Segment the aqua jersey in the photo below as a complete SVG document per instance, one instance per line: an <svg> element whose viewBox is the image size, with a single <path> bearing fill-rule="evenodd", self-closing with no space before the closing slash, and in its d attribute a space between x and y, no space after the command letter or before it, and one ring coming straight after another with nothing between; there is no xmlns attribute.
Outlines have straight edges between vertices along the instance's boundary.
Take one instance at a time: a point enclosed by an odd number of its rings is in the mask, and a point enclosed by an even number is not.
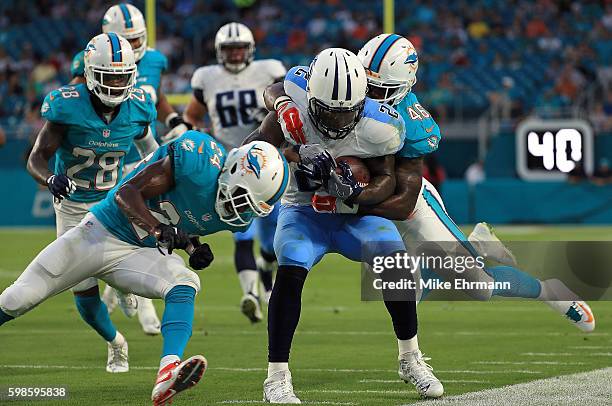
<svg viewBox="0 0 612 406"><path fill-rule="evenodd" d="M404 119L406 130L404 146L396 155L408 158L415 158L429 154L437 150L441 135L439 127L429 112L421 106L415 94L411 92L394 108L401 114Z"/></svg>
<svg viewBox="0 0 612 406"><path fill-rule="evenodd" d="M71 69L70 69L72 77L83 77L84 75L84 50L82 50L74 56L71 65Z"/></svg>
<svg viewBox="0 0 612 406"><path fill-rule="evenodd" d="M137 63L137 73L135 86L149 92L155 101L161 84L162 73L167 70L168 64L167 58L160 52L152 48L148 48L141 59ZM73 77L80 76L84 76L84 50L74 56L71 67L71 73ZM125 163L127 164L139 161L141 158L136 148L132 146L125 159ZM155 125L151 125L151 129L154 136L156 135L156 130Z"/></svg>
<svg viewBox="0 0 612 406"><path fill-rule="evenodd" d="M233 227L221 221L215 209L218 184L218 178L226 158L226 150L209 135L195 131L187 131L184 135L172 142L157 149L152 155L142 162L111 191L103 201L93 207L91 211L111 233L121 240L134 245L146 247L156 247L156 240L142 229L130 223L115 201L115 196L119 187L145 168L157 161L169 156L173 166L175 185L171 190L146 202L152 213L162 222L175 225L189 234L204 236L223 230L244 231L248 227Z"/></svg>
<svg viewBox="0 0 612 406"><path fill-rule="evenodd" d="M90 97L92 97L85 84L79 84L75 86L67 86L50 92L46 97L41 107L41 116L50 122L66 126L66 133L55 155L55 174L65 174L75 182L77 189L67 199L78 202L93 202L103 199L107 192L114 187L122 176L122 169L126 155L136 139L142 136L146 129L156 118L155 106L148 95L138 88L119 107L119 113L107 124L95 111Z"/></svg>

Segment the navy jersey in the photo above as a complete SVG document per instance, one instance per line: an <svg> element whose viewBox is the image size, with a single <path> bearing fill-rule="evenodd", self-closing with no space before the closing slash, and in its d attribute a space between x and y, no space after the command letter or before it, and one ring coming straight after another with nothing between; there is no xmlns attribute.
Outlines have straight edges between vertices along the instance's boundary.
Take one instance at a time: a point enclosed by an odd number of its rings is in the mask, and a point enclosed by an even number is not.
<svg viewBox="0 0 612 406"><path fill-rule="evenodd" d="M107 124L94 109L89 91L84 83L74 86L67 86L50 92L46 97L41 107L41 116L50 122L66 126L67 130L60 146L55 155L55 174L65 174L75 182L77 190L67 198L77 202L92 202L100 200L114 187L122 176L122 170L125 156L133 144L134 139L141 137L145 130L156 118L155 106L148 95L140 89L135 89L127 100L122 103L116 116Z"/></svg>
<svg viewBox="0 0 612 406"><path fill-rule="evenodd" d="M415 94L411 92L394 108L403 116L406 129L405 139L403 147L397 154L397 156L408 158L415 158L429 154L437 150L441 135L440 128L432 117L430 113L421 106Z"/></svg>
<svg viewBox="0 0 612 406"><path fill-rule="evenodd" d="M175 225L190 234L203 236L223 230L244 231L247 227L233 227L221 221L215 209L218 184L218 178L226 158L225 149L208 134L195 131L187 131L184 135L172 142L159 148L149 157L141 163L114 188L103 201L93 207L91 211L113 235L125 242L144 247L156 247L156 240L144 230L132 224L122 212L115 201L116 192L120 186L152 163L169 156L173 166L175 185L170 191L145 202L153 215L163 223Z"/></svg>

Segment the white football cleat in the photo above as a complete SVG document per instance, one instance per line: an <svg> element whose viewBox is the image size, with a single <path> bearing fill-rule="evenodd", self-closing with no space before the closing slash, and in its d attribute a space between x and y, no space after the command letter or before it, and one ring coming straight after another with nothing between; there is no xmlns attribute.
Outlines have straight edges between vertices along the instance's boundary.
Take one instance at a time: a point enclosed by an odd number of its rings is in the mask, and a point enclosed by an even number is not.
<svg viewBox="0 0 612 406"><path fill-rule="evenodd" d="M119 343L113 344L110 342L107 343L108 347L108 353L106 371L110 373L124 373L129 371L128 352L128 344L121 334L122 339ZM116 335L120 335L118 331Z"/></svg>
<svg viewBox="0 0 612 406"><path fill-rule="evenodd" d="M240 304L241 311L252 323L256 323L262 321L263 316L260 303L259 298L251 293L246 293L242 298Z"/></svg>
<svg viewBox="0 0 612 406"><path fill-rule="evenodd" d="M281 371L277 372L265 380L263 386L263 401L270 403L293 404L301 404L301 400L295 395L292 384L292 379L290 371Z"/></svg>
<svg viewBox="0 0 612 406"><path fill-rule="evenodd" d="M157 335L161 333L161 324L156 312L155 308L151 299L142 297L136 296L138 303L137 309L138 319L145 334L150 335Z"/></svg>
<svg viewBox="0 0 612 406"><path fill-rule="evenodd" d="M592 332L595 327L595 318L591 309L587 303L583 301L560 280L556 279L549 279L541 282L541 291L539 299L542 300L555 311L565 317L580 330L584 332Z"/></svg>
<svg viewBox="0 0 612 406"><path fill-rule="evenodd" d="M582 301L546 301L546 303L554 310L565 317L580 330L587 333L592 332L595 328L595 319L592 310L586 302Z"/></svg>
<svg viewBox="0 0 612 406"><path fill-rule="evenodd" d="M106 285L103 294L101 298L102 301L106 306L109 314L112 314L118 303L117 296L114 289L110 285Z"/></svg>
<svg viewBox="0 0 612 406"><path fill-rule="evenodd" d="M399 368L398 373L401 379L407 383L410 382L415 385L417 391L422 398L438 398L442 396L444 392L443 386L439 380L432 373L433 368L424 361L430 358L424 358L419 350L403 353L399 358Z"/></svg>
<svg viewBox="0 0 612 406"><path fill-rule="evenodd" d="M172 398L180 392L190 388L197 384L201 379L207 367L207 360L201 355L195 355L182 362L177 361L168 365L159 371L151 397L154 406L162 406L172 403Z"/></svg>
<svg viewBox="0 0 612 406"><path fill-rule="evenodd" d="M485 222L481 222L476 224L472 232L468 237L468 241L475 247L479 254L490 260L506 265L513 266L517 266L517 262L514 255L499 239L495 234L492 227Z"/></svg>
<svg viewBox="0 0 612 406"><path fill-rule="evenodd" d="M123 313L129 318L134 317L137 313L138 302L135 295L131 293L123 293L118 290L114 289L118 300L118 304Z"/></svg>

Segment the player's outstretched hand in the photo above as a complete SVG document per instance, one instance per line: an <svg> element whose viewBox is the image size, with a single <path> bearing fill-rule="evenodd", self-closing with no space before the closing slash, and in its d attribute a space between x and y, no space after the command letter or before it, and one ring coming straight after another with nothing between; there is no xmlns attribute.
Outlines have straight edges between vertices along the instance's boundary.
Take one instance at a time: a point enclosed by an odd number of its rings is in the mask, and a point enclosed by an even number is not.
<svg viewBox="0 0 612 406"><path fill-rule="evenodd" d="M305 134L303 128L303 121L297 106L289 97L279 99L275 105L275 109L277 113L277 119L284 133L289 135L297 144L305 144L306 142Z"/></svg>
<svg viewBox="0 0 612 406"><path fill-rule="evenodd" d="M331 176L325 185L327 192L331 195L343 200L348 204L351 205L356 197L360 194L363 189L358 183L354 176L350 167L346 162L338 162L339 173L335 170L331 172Z"/></svg>
<svg viewBox="0 0 612 406"><path fill-rule="evenodd" d="M67 197L71 194L76 191L76 184L69 178L63 174L58 175L51 175L46 181L48 188L55 198L59 201Z"/></svg>
<svg viewBox="0 0 612 406"><path fill-rule="evenodd" d="M207 243L203 243L203 244L196 246L192 253L190 254L189 259L189 264L193 269L197 270L201 270L207 268L211 264L214 259L214 256L212 251Z"/></svg>
<svg viewBox="0 0 612 406"><path fill-rule="evenodd" d="M158 242L158 246L167 249L169 254L173 254L172 253L174 249L186 249L190 242L189 236L184 232L178 228L174 226L165 224L161 224L156 227L154 234Z"/></svg>

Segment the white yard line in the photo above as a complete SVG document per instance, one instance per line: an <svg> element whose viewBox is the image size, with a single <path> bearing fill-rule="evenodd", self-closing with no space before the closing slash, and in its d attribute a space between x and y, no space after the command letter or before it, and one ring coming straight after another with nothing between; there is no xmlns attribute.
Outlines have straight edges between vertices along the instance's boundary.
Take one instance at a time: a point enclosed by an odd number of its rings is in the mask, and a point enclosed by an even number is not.
<svg viewBox="0 0 612 406"><path fill-rule="evenodd" d="M342 406L344 405L349 406L353 405L357 405L360 403L352 402L346 402L324 401L302 401L302 404L325 405L337 405ZM232 400L226 400L217 402L217 404L269 404L260 400L242 400L234 399Z"/></svg>
<svg viewBox="0 0 612 406"><path fill-rule="evenodd" d="M3 364L0 368L31 369L58 369L91 370L103 369L104 367L76 365L72 366L68 365L40 365L18 364ZM315 372L338 373L393 373L397 371L389 369L346 369L324 368L296 368L292 371L299 372ZM527 370L505 370L501 371L487 370L435 370L442 374L503 374L507 373L530 374L541 374L541 371ZM222 367L209 367L210 370L226 371L233 372L254 372L258 373L266 371L266 368L244 368ZM130 369L137 370L157 370L158 368L154 366L130 366Z"/></svg>
<svg viewBox="0 0 612 406"><path fill-rule="evenodd" d="M396 384L402 380L396 379L391 380L377 379L363 379L358 381L360 383L377 383L392 384ZM445 383L488 383L491 381L479 380L461 380L443 379L442 382Z"/></svg>
<svg viewBox="0 0 612 406"><path fill-rule="evenodd" d="M474 361L469 364L490 365L584 365L584 362L572 362L550 361L520 361L516 362L506 361Z"/></svg>
<svg viewBox="0 0 612 406"><path fill-rule="evenodd" d="M607 405L611 404L612 394L610 388L610 382L612 378L612 367L588 372L537 380L526 383L467 393L460 395L447 397L431 401L419 402L420 406L431 404L437 406L451 405L456 406L514 406L519 405L542 406L556 405L571 406L598 405Z"/></svg>

